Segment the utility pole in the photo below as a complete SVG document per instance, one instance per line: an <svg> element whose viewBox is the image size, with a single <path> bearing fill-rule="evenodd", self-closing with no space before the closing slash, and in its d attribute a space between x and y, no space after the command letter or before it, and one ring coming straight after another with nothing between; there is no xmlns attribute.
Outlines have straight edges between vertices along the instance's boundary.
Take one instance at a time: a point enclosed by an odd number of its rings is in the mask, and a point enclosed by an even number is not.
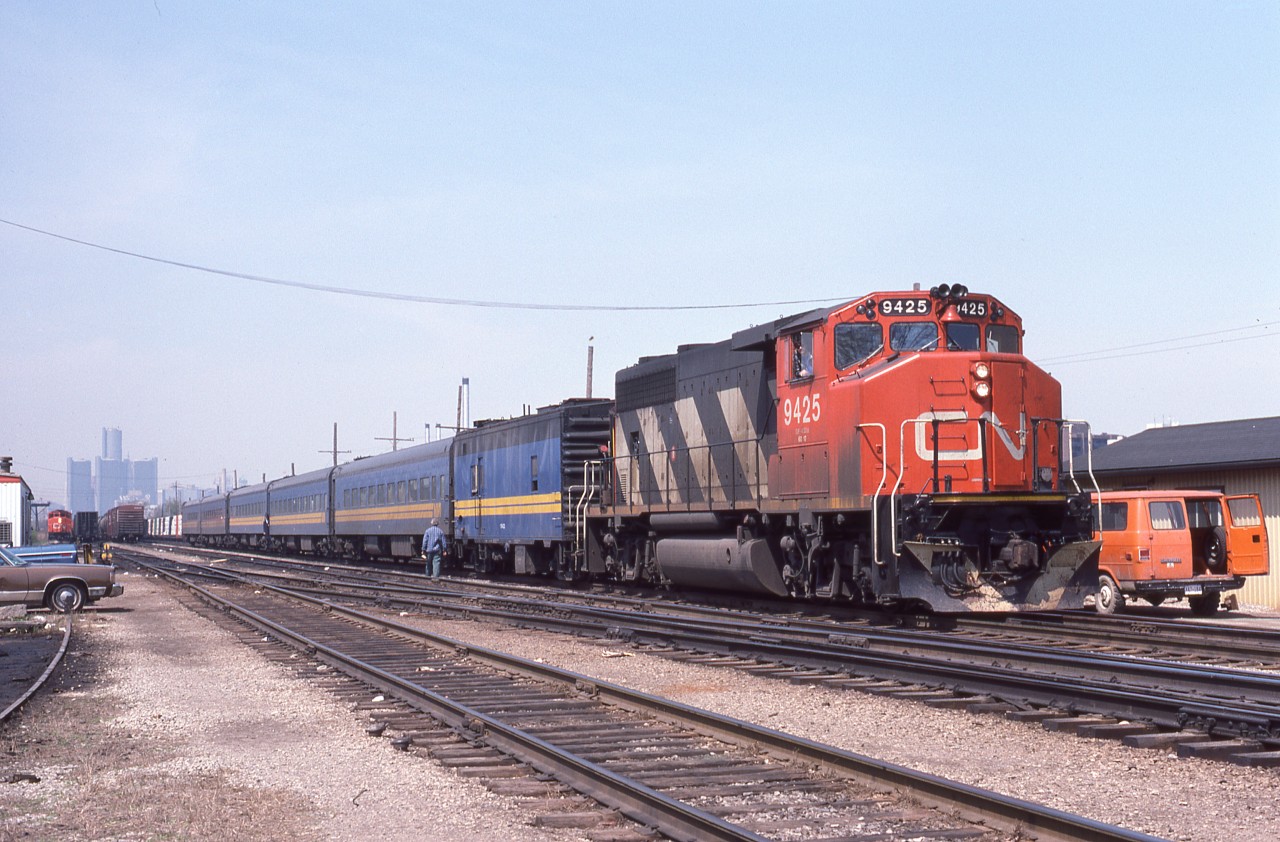
<svg viewBox="0 0 1280 842"><path fill-rule="evenodd" d="M339 451L338 446L338 424L334 421L333 430L333 443L332 450L327 450L317 451L320 453L332 453L333 465L335 468L338 463L338 454L348 454L352 451L346 450Z"/></svg>
<svg viewBox="0 0 1280 842"><path fill-rule="evenodd" d="M589 400L592 396L593 374L593 359L594 347L591 343L594 339L594 335L589 338L589 343L587 351L587 367L586 390L585 397Z"/></svg>
<svg viewBox="0 0 1280 842"><path fill-rule="evenodd" d="M471 427L470 393L469 382L469 378L463 377L458 392L457 422L455 429L460 430ZM464 417L463 413L464 399L464 389L465 391L465 402L466 410L465 417L466 427L463 426Z"/></svg>
<svg viewBox="0 0 1280 842"><path fill-rule="evenodd" d="M392 437L388 438L384 437L375 437L375 440L392 441L392 448L393 452L397 450L397 446L400 441L413 442L414 438L399 438L397 434L397 413L393 411L393 432Z"/></svg>

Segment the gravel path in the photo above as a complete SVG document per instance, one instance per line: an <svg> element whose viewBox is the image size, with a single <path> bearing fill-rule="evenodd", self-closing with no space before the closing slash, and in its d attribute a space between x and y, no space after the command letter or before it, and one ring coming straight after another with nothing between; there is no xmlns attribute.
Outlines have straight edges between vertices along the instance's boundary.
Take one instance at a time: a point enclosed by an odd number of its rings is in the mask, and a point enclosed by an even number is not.
<svg viewBox="0 0 1280 842"><path fill-rule="evenodd" d="M19 770L37 775L40 783L0 785L0 842L20 838L99 839L183 839L422 840L501 839L512 842L576 839L572 832L538 830L526 809L421 758L398 753L363 734L364 717L250 650L229 633L180 605L167 585L132 574L123 600L82 613L87 638L70 672L75 678L2 733L9 751L0 762L0 778ZM1280 838L1280 772L1179 759L1167 752L1132 750L1108 741L1085 740L990 716L979 717L861 693L795 685L713 667L679 663L607 642L409 615L398 618L473 644L496 648L941 775L1176 840L1254 842ZM119 816L101 815L107 803Z"/></svg>

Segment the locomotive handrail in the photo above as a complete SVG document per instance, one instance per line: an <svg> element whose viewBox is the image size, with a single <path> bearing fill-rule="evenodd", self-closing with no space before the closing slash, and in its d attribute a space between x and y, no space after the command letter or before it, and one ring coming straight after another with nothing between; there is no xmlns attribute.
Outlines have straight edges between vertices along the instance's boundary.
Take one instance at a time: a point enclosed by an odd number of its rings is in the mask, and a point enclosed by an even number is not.
<svg viewBox="0 0 1280 842"><path fill-rule="evenodd" d="M884 424L877 422L867 422L856 425L855 429L874 427L880 429L882 451L881 455L882 473L880 482L873 496L873 502L871 514L872 522L872 555L873 563L878 566L884 566L885 562L879 557L878 548L878 503L881 492L887 482L888 470L888 461L883 451L887 446L887 431ZM892 496L889 504L892 511Z"/></svg>
<svg viewBox="0 0 1280 842"><path fill-rule="evenodd" d="M675 507L671 499L673 490L682 493L684 499L680 506L687 509L691 504L690 497L695 487L705 494L708 503L712 502L714 486L714 448L727 448L731 450L734 468L740 461L737 448L742 445L752 445L755 480L745 479L744 488L758 506L763 500L762 490L766 481L763 475L762 451L763 435L754 438L668 448L662 451L624 456L631 476L627 495L635 492L640 495L641 505L645 505L643 476L635 470L646 462L655 479L661 482L660 490L664 498L659 505L667 509ZM720 486L725 493L725 503L735 506L744 499L739 497L738 471L733 469L729 484ZM694 453L698 451L706 451L706 483L697 481ZM678 460L682 460L687 473L683 481L672 475L678 472ZM662 470L658 469L658 458L663 458Z"/></svg>
<svg viewBox="0 0 1280 842"><path fill-rule="evenodd" d="M1092 468L1092 441L1090 424L1086 421L1071 419L1062 419L1067 431L1068 444L1070 444L1072 428L1076 425L1083 425L1087 433L1085 437L1086 468L1089 479L1092 483L1094 492L1100 496L1101 490ZM1067 450L1070 480L1078 492L1083 491L1075 477L1074 456L1074 449L1068 446ZM1095 506L1093 516L1095 531L1101 532L1101 506Z"/></svg>

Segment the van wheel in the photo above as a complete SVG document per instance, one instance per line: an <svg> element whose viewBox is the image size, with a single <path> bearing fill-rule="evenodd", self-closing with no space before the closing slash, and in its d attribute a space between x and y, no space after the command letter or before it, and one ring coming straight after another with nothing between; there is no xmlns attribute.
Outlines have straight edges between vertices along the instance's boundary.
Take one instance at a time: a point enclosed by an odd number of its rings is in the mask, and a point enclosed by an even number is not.
<svg viewBox="0 0 1280 842"><path fill-rule="evenodd" d="M1206 567L1211 571L1217 573L1225 573L1226 551L1226 533L1224 527L1218 526L1211 531L1206 538L1204 547Z"/></svg>
<svg viewBox="0 0 1280 842"><path fill-rule="evenodd" d="M1204 617L1213 616L1218 610L1220 604L1221 596L1220 592L1214 592L1198 596L1193 596L1188 598L1192 615Z"/></svg>
<svg viewBox="0 0 1280 842"><path fill-rule="evenodd" d="M1098 614L1111 615L1123 608L1124 598L1114 579L1106 574L1100 574L1098 591L1095 597L1095 608Z"/></svg>
<svg viewBox="0 0 1280 842"><path fill-rule="evenodd" d="M50 593L48 599L48 604L51 609L63 613L70 613L80 608L84 603L84 593L76 584L64 583L56 586Z"/></svg>

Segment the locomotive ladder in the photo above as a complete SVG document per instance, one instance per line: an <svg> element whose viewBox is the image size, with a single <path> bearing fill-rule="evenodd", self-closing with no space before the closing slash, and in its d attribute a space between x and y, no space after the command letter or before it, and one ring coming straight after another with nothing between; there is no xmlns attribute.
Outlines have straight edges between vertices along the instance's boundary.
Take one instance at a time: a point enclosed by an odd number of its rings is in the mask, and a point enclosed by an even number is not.
<svg viewBox="0 0 1280 842"><path fill-rule="evenodd" d="M604 463L601 459L601 446L607 446L613 423L609 417L578 415L566 415L562 441L562 487L565 491L562 512L565 539L572 539L571 554L576 558L585 558L586 542L586 514L589 506L600 501L603 489Z"/></svg>

